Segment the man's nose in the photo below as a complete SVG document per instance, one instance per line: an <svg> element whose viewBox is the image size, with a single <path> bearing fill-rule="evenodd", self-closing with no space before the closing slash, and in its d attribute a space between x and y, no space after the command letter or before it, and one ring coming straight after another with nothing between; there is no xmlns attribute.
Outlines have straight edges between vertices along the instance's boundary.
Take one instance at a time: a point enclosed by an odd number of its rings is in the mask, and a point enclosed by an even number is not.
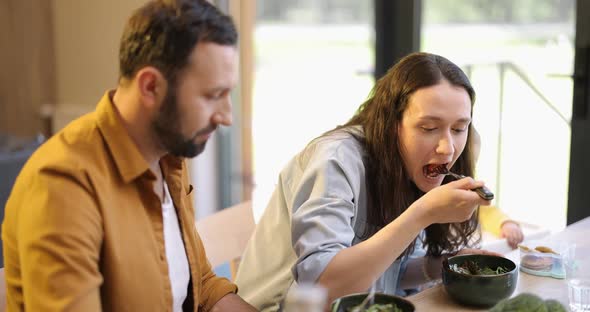
<svg viewBox="0 0 590 312"><path fill-rule="evenodd" d="M225 126L229 126L231 125L233 121L232 112L232 106L231 97L228 95L220 104L219 108L215 113L213 117L213 122L216 124Z"/></svg>

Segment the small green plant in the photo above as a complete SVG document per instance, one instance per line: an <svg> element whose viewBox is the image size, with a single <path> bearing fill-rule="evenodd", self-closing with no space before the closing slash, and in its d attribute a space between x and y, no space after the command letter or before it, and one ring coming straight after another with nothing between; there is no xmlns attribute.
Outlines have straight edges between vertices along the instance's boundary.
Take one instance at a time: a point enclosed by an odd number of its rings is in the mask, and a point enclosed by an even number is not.
<svg viewBox="0 0 590 312"><path fill-rule="evenodd" d="M567 312L567 309L562 304L555 300L544 300L534 294L524 293L509 299L503 300L496 304L489 312L509 312L507 311L516 312Z"/></svg>

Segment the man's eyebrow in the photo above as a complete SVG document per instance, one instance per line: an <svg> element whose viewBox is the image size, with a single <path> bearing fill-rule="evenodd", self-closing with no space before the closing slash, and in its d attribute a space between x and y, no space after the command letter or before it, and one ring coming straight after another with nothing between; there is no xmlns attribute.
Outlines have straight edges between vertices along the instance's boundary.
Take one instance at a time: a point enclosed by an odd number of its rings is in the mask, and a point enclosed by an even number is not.
<svg viewBox="0 0 590 312"><path fill-rule="evenodd" d="M209 92L216 92L225 91L231 89L231 88L224 86L220 86L218 87L214 87L206 90Z"/></svg>

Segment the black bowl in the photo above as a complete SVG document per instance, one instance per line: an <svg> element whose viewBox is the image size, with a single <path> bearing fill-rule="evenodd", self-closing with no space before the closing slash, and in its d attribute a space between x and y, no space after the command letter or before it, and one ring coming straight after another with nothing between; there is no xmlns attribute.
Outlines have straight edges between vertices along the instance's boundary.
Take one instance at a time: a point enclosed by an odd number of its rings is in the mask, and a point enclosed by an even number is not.
<svg viewBox="0 0 590 312"><path fill-rule="evenodd" d="M510 297L513 293L516 287L518 276L518 272L516 264L512 261L506 258L496 256L472 254L474 255L461 255L448 258L448 266L443 262L442 275L444 287L446 291L456 302L467 305L482 307L489 307L494 305L501 300ZM469 260L478 264L480 268L487 267L494 269L500 266L505 267L509 272L496 275L475 275L459 273L449 268L454 264L460 265Z"/></svg>
<svg viewBox="0 0 590 312"><path fill-rule="evenodd" d="M360 304L364 300L368 293L360 293L358 294L354 294L341 297L333 301L331 307L331 312L347 312L351 308ZM409 301L400 297L381 293L376 293L374 299L374 304L388 304L393 303L400 309L404 312L411 312L415 311L414 305Z"/></svg>

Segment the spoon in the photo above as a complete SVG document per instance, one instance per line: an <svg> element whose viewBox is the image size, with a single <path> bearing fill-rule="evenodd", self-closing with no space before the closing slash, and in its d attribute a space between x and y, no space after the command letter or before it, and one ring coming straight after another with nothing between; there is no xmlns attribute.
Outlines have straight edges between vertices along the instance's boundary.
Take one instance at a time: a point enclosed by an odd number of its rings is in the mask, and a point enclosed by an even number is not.
<svg viewBox="0 0 590 312"><path fill-rule="evenodd" d="M448 257L443 257L443 259L442 264L444 268L446 268L450 270L452 270L452 268L448 261Z"/></svg>
<svg viewBox="0 0 590 312"><path fill-rule="evenodd" d="M538 246L534 248L536 249L535 250L540 252L543 253L551 253L557 255L559 255L559 253L555 252L555 251L548 247L542 246Z"/></svg>
<svg viewBox="0 0 590 312"><path fill-rule="evenodd" d="M448 175L452 177L456 180L460 179L465 178L465 176L451 172L448 169L445 165L428 165L425 169L427 175L429 176L444 175ZM481 198L488 200L492 200L494 198L494 194L485 186L482 186L471 190L475 191Z"/></svg>
<svg viewBox="0 0 590 312"><path fill-rule="evenodd" d="M373 282L370 289L368 294L362 302L358 305L353 307L350 311L351 312L361 312L366 310L366 306L370 306L373 304L375 293L375 281L373 281Z"/></svg>
<svg viewBox="0 0 590 312"><path fill-rule="evenodd" d="M519 244L518 246L522 251L527 252L533 252L533 250L526 246L522 245Z"/></svg>
<svg viewBox="0 0 590 312"><path fill-rule="evenodd" d="M531 249L523 245L520 245L519 243L518 247L522 250L526 252L532 252L549 253L556 254L554 255L559 255L559 253L555 252L555 251L548 247L542 246L538 246L533 249Z"/></svg>

